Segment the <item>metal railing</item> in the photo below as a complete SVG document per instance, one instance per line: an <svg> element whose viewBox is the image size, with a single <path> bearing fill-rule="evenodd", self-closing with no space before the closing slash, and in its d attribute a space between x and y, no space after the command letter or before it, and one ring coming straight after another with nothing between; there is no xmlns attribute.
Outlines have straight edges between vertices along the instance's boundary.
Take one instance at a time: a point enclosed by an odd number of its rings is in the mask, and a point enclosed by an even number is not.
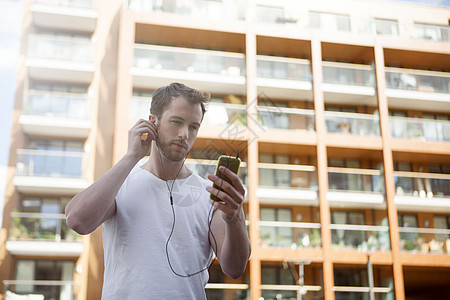
<svg viewBox="0 0 450 300"><path fill-rule="evenodd" d="M450 197L450 174L428 173L420 172L416 172L394 171L394 178L396 190L396 194L401 196L404 195L426 198L440 197L445 198Z"/></svg>
<svg viewBox="0 0 450 300"><path fill-rule="evenodd" d="M442 120L422 119L402 117L390 116L389 118L389 122L391 134L392 137L397 138L417 139L429 141L443 141L447 142L450 141L450 121Z"/></svg>
<svg viewBox="0 0 450 300"><path fill-rule="evenodd" d="M257 55L257 77L266 78L290 80L312 81L311 65L309 60L292 58L288 58L271 56Z"/></svg>
<svg viewBox="0 0 450 300"><path fill-rule="evenodd" d="M389 251L390 249L389 227L387 226L359 225L345 224L330 224L330 228L332 233L332 241L333 247L342 250L356 250L364 252L373 251Z"/></svg>
<svg viewBox="0 0 450 300"><path fill-rule="evenodd" d="M372 66L368 65L364 65L354 64L324 61L322 62L323 68L323 82L327 83L349 85L366 86L371 87L375 87L375 76L374 71Z"/></svg>
<svg viewBox="0 0 450 300"><path fill-rule="evenodd" d="M164 70L183 71L193 73L203 73L234 77L239 76L245 76L245 55L241 53L236 53L219 51L196 49L153 45L135 44L134 49L134 66L138 68Z"/></svg>
<svg viewBox="0 0 450 300"><path fill-rule="evenodd" d="M81 283L73 281L43 280L3 280L4 290L4 294L5 300L22 298L23 297L27 297L24 299L34 299L38 300L51 299L62 299L69 300L76 299L76 289Z"/></svg>
<svg viewBox="0 0 450 300"><path fill-rule="evenodd" d="M376 299L384 299L388 294L393 293L393 289L389 287L376 287L372 288L368 287L352 286L335 286L332 288L335 293L335 297L339 299L371 299L370 295L372 291ZM394 297L392 294L392 298Z"/></svg>
<svg viewBox="0 0 450 300"><path fill-rule="evenodd" d="M51 116L84 119L88 118L87 96L82 94L68 93L63 93L48 91L28 91L23 108L23 113L29 115Z"/></svg>
<svg viewBox="0 0 450 300"><path fill-rule="evenodd" d="M418 91L440 93L450 93L450 73L446 72L429 71L409 69L387 67L385 68L386 82L386 88L396 89Z"/></svg>
<svg viewBox="0 0 450 300"><path fill-rule="evenodd" d="M30 57L34 58L58 60L86 63L92 63L94 59L94 44L90 39L74 37L58 36L34 34L30 34L28 37L27 54Z"/></svg>
<svg viewBox="0 0 450 300"><path fill-rule="evenodd" d="M328 174L329 188L330 190L347 191L354 191L368 193L384 193L384 180L380 170L372 169L348 168L332 167L328 167Z"/></svg>
<svg viewBox="0 0 450 300"><path fill-rule="evenodd" d="M322 287L318 285L308 285L298 286L300 285L265 284L261 284L261 289L262 295L264 299L303 299L297 297L298 293L306 299L319 299L323 298L323 294Z"/></svg>
<svg viewBox="0 0 450 300"><path fill-rule="evenodd" d="M9 239L14 240L42 240L59 242L64 241L76 241L81 239L82 237L68 227L66 222L66 218L64 214L37 213L19 212L11 212L12 224L9 234Z"/></svg>
<svg viewBox="0 0 450 300"><path fill-rule="evenodd" d="M87 161L87 157L85 153L81 152L62 151L50 150L17 149L17 155L16 174L20 176L42 176L57 177L80 178L84 178Z"/></svg>
<svg viewBox="0 0 450 300"><path fill-rule="evenodd" d="M372 115L356 113L326 111L325 116L326 128L328 133L336 133L349 134L363 136L380 136L380 130L379 115Z"/></svg>
<svg viewBox="0 0 450 300"><path fill-rule="evenodd" d="M321 244L320 223L296 222L268 221L263 221L259 221L260 231L260 247L287 247L292 249L303 248L320 248Z"/></svg>
<svg viewBox="0 0 450 300"><path fill-rule="evenodd" d="M450 229L426 228L403 227L399 227L400 244L400 248L402 251L406 251L418 253L441 254L450 254Z"/></svg>
<svg viewBox="0 0 450 300"><path fill-rule="evenodd" d="M314 114L314 110L305 109L289 108L270 106L257 106L258 115L258 119L259 125L265 128L292 129L297 129L311 131L315 131Z"/></svg>
<svg viewBox="0 0 450 300"><path fill-rule="evenodd" d="M262 187L285 188L295 188L316 191L318 186L317 181L317 174L315 166L305 165L279 164L280 163L258 163L259 173L259 186Z"/></svg>

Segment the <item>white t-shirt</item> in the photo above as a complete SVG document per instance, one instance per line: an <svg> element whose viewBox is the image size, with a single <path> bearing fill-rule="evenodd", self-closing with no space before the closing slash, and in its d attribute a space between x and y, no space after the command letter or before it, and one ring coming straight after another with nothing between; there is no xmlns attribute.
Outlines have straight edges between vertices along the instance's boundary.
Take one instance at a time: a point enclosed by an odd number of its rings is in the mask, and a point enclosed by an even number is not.
<svg viewBox="0 0 450 300"><path fill-rule="evenodd" d="M204 288L208 281L209 275L207 270L186 278L175 275L169 265L168 256L174 272L183 275L192 274L206 268L211 261L213 253L208 237L209 222L214 210L209 201L209 194L205 189L209 183L194 173L184 179L176 179L172 191L175 216L175 225L173 233L168 244L168 253L166 253L166 246L174 221L167 184L147 170L137 167L132 170L116 195L117 210L115 216L103 223L103 240L105 267L102 300L115 299L119 300L132 299L206 299ZM170 188L174 181L168 181Z"/></svg>

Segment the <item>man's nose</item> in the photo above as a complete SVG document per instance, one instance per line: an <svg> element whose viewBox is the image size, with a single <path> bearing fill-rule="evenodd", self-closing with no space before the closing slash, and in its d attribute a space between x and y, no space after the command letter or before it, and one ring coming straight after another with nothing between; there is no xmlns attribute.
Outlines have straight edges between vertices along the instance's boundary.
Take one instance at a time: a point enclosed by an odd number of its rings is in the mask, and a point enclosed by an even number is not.
<svg viewBox="0 0 450 300"><path fill-rule="evenodd" d="M189 136L189 133L188 126L182 126L179 131L178 134L178 138L185 140L187 140Z"/></svg>

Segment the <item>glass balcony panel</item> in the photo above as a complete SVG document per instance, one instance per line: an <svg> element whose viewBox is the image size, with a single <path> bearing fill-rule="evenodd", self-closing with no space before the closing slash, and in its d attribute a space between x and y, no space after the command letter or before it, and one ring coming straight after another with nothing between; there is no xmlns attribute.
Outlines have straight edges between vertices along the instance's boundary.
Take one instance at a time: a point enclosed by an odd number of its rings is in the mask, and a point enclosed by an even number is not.
<svg viewBox="0 0 450 300"><path fill-rule="evenodd" d="M278 188L282 187L303 189L308 190L317 190L317 174L314 166L308 166L281 164L259 163L259 187L269 187Z"/></svg>
<svg viewBox="0 0 450 300"><path fill-rule="evenodd" d="M283 79L288 80L296 80L311 81L312 76L311 71L310 62L307 60L291 58L275 57L271 56L267 56L257 55L257 76L263 78Z"/></svg>
<svg viewBox="0 0 450 300"><path fill-rule="evenodd" d="M69 61L73 62L92 63L94 56L94 44L90 39L84 38L46 35L30 34L28 38L28 45L27 47L28 51L27 56L34 58L47 59Z"/></svg>
<svg viewBox="0 0 450 300"><path fill-rule="evenodd" d="M372 115L352 113L335 112L327 111L325 114L326 127L328 133L339 133L356 135L363 136L380 136L380 132L379 119L378 115Z"/></svg>
<svg viewBox="0 0 450 300"><path fill-rule="evenodd" d="M438 197L445 198L450 197L450 175L448 174L425 173L419 172L404 172L396 171L394 174L394 178L397 195L403 195L414 196L424 198L429 198Z"/></svg>
<svg viewBox="0 0 450 300"><path fill-rule="evenodd" d="M450 254L450 229L426 228L404 227L399 227L400 245L400 250L417 253L434 254Z"/></svg>
<svg viewBox="0 0 450 300"><path fill-rule="evenodd" d="M17 175L24 176L39 176L62 177L82 178L84 174L82 173L85 155L80 152L60 151L42 150L20 149L18 151L17 167L16 169Z"/></svg>
<svg viewBox="0 0 450 300"><path fill-rule="evenodd" d="M337 84L352 85L374 87L375 85L375 77L372 67L368 65L355 65L339 63L331 62L323 62L323 82L326 83Z"/></svg>
<svg viewBox="0 0 450 300"><path fill-rule="evenodd" d="M59 6L79 8L92 8L92 0L33 0L33 3L43 4Z"/></svg>
<svg viewBox="0 0 450 300"><path fill-rule="evenodd" d="M415 118L395 117L389 117L389 121L391 132L392 137L397 138L420 139L424 139L428 141L450 141L450 121L441 120L419 119Z"/></svg>
<svg viewBox="0 0 450 300"><path fill-rule="evenodd" d="M445 93L450 93L450 75L443 72L439 72L423 71L406 69L402 70L397 68L386 68L386 82L387 88L418 91L424 92Z"/></svg>
<svg viewBox="0 0 450 300"><path fill-rule="evenodd" d="M330 224L330 228L332 233L332 241L333 247L342 250L356 250L364 252L373 251L390 251L390 247L389 226L383 226L359 225L341 224Z"/></svg>
<svg viewBox="0 0 450 300"><path fill-rule="evenodd" d="M226 76L245 76L245 58L244 54L206 50L147 45L135 45L134 56L134 67L144 68L170 70L201 73L216 74Z"/></svg>
<svg viewBox="0 0 450 300"><path fill-rule="evenodd" d="M211 102L208 106L207 111L205 114L204 119L202 123L208 125L239 125L246 126L247 122L247 109L246 105L235 104L225 103L215 103Z"/></svg>
<svg viewBox="0 0 450 300"><path fill-rule="evenodd" d="M280 107L270 106L257 106L258 116L258 121L261 126L265 128L292 129L298 129L303 130L314 131L314 111L312 110L301 109Z"/></svg>
<svg viewBox="0 0 450 300"><path fill-rule="evenodd" d="M384 190L384 181L379 170L369 169L359 169L343 168L329 167L328 171L329 190L336 190L364 192L382 193Z"/></svg>
<svg viewBox="0 0 450 300"><path fill-rule="evenodd" d="M265 221L259 221L260 229L260 247L287 247L292 249L301 248L316 248L321 246L320 223L294 222Z"/></svg>
<svg viewBox="0 0 450 300"><path fill-rule="evenodd" d="M12 222L12 226L9 233L9 238L16 240L43 240L59 242L62 241L80 241L82 237L68 227L66 222L66 218L64 214L50 213L36 213L14 212L11 214Z"/></svg>
<svg viewBox="0 0 450 300"><path fill-rule="evenodd" d="M52 116L85 119L88 117L87 101L86 96L82 95L66 93L47 92L37 91L30 91L26 100L23 111L25 114L34 115L48 115Z"/></svg>
<svg viewBox="0 0 450 300"><path fill-rule="evenodd" d="M3 282L5 286L4 289L5 293L4 295L5 299L61 299L68 300L77 299L78 289L79 283L74 281L44 280L5 280Z"/></svg>
<svg viewBox="0 0 450 300"><path fill-rule="evenodd" d="M357 300L370 300L371 298L369 290L371 290L367 287L368 288L358 288L363 290L365 291L345 291L344 287L334 287L334 289L339 288L339 291L335 291L335 300L350 300L348 299ZM383 292L374 292L375 300L386 300L393 299L393 293L391 292L381 291ZM386 288L377 288L379 289L385 290Z"/></svg>

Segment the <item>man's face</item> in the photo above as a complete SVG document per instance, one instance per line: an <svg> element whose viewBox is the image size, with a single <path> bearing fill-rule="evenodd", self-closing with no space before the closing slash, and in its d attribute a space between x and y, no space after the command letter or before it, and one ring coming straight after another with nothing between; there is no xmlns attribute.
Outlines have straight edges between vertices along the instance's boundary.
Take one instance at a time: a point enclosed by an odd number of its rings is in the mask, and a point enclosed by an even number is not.
<svg viewBox="0 0 450 300"><path fill-rule="evenodd" d="M181 161L187 156L193 145L198 133L202 118L202 110L200 104L193 104L184 99L182 96L174 98L162 115L160 120L157 121L158 135L156 141L159 148L163 156L172 161Z"/></svg>

